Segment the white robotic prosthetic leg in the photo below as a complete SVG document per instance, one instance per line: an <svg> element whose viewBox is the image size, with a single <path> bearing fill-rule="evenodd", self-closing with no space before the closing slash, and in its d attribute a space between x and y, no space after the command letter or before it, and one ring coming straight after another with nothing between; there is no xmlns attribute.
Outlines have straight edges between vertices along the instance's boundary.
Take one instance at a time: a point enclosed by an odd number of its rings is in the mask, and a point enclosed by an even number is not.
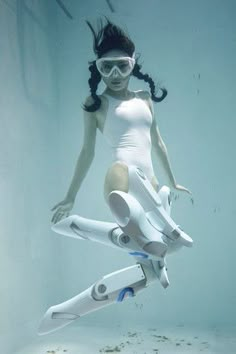
<svg viewBox="0 0 236 354"><path fill-rule="evenodd" d="M39 335L47 334L65 326L82 316L116 302L121 302L126 298L135 295L157 279L155 273L148 265L142 264L136 264L109 274L105 276L87 289L69 300L57 305L50 307L44 316L39 327L38 332Z"/></svg>
<svg viewBox="0 0 236 354"><path fill-rule="evenodd" d="M162 259L166 251L166 247L167 247L161 239L162 235L158 230L154 229L150 223L147 220L143 210L139 203L136 201L134 207L136 207L136 212L139 212L143 219L142 224L142 229L147 233L155 235L155 240L153 237L153 242L157 247L154 253L152 248L150 253L148 249L144 251L147 240L141 235L139 238L131 236L136 232L137 234L137 227L133 227L129 234L123 232L117 223L99 221L82 217L78 215L72 215L58 222L51 227L54 232L77 239L95 241L114 248L118 248L123 251L128 252L132 255L140 255L140 257L151 258L155 260ZM164 185L158 193L162 203L167 212L170 213L170 201L169 199L170 189ZM163 244L164 246L164 253L163 250Z"/></svg>
<svg viewBox="0 0 236 354"><path fill-rule="evenodd" d="M191 248L193 242L191 238L185 233L180 228L169 215L167 204L167 209L163 207L162 200L142 171L142 170L135 166L128 166L129 170L129 188L128 193L120 191L114 191L109 194L109 204L117 223L124 232L132 238L135 238L138 243L143 250L148 253L158 257L163 258L167 252L169 248L177 248L183 245Z"/></svg>
<svg viewBox="0 0 236 354"><path fill-rule="evenodd" d="M163 186L157 194L154 189L147 179L143 179L146 183L142 185L143 177L142 171L134 166L129 166L130 182L129 194L118 191L114 191L109 195L110 207L116 219L117 223L100 221L84 218L78 215L72 215L60 221L52 226L52 230L60 234L79 239L95 241L128 252L134 256L139 253L141 257L148 257L154 260L162 260L166 253L170 253L182 247L183 243L178 241L177 226L169 216L170 212L170 190L167 186ZM142 202L143 208L139 202L142 198ZM173 235L167 230L172 231L173 227ZM136 194L140 194L135 199Z"/></svg>
<svg viewBox="0 0 236 354"><path fill-rule="evenodd" d="M121 230L119 226L115 223L100 221L95 220L82 217L78 215L72 215L67 217L53 225L51 229L57 233L77 239L94 241L114 248L118 248L123 251L131 253L134 252L143 254L143 250L140 246L136 239L130 237ZM146 254L146 256L152 256L150 253L150 255ZM154 259L159 258L157 257L153 256Z"/></svg>
<svg viewBox="0 0 236 354"><path fill-rule="evenodd" d="M116 302L121 302L127 297L134 296L158 278L165 289L169 284L165 259L163 255L156 257L159 261L149 254L137 251L138 248L127 233L122 232L122 228L128 225L132 229L127 229L131 236L136 233L138 237L142 234L139 240L140 249L144 249L145 245L149 244L157 240L161 247L164 244L162 230L159 224L157 229L157 219L156 214L153 222L150 216L153 209L146 207L146 215L148 222L153 226L152 230L147 224L143 216L138 220L136 218L128 219L128 223L123 223L121 228L117 227L117 224L101 222L82 218L76 215L73 215L59 222L52 227L53 230L61 234L82 239L87 239L103 243L113 247L118 247L125 250L134 250L130 252L137 260L137 264L120 270L107 275L84 291L71 299L57 305L50 307L43 318L38 331L40 335L49 333L65 326L86 314L99 309ZM155 202L158 201L157 206L163 208L164 217L168 216L170 212L169 188L164 186L158 193ZM168 238L166 243L168 247L168 253L181 247L182 244ZM122 221L126 217L127 209L119 209L118 221ZM150 240L149 231L157 237ZM147 194L147 198L149 201L153 199ZM129 221L133 219L133 227ZM148 243L144 238L148 236ZM142 220L142 226L141 224L137 221ZM143 235L143 231L148 233ZM136 168L133 171L137 173ZM156 249L158 254L158 246Z"/></svg>

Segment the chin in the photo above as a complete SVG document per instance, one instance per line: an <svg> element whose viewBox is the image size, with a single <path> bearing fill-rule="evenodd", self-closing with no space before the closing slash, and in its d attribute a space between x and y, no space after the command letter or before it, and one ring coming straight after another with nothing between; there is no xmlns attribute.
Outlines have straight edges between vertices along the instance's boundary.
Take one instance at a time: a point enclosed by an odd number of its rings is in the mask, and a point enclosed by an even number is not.
<svg viewBox="0 0 236 354"><path fill-rule="evenodd" d="M113 87L115 86L110 86L109 88L113 91L114 91L118 92L123 90L125 87L126 86Z"/></svg>
<svg viewBox="0 0 236 354"><path fill-rule="evenodd" d="M116 85L112 84L111 81L103 80L106 85L110 90L115 91L117 92L126 89L128 85L129 79L123 80L125 79L121 79L120 82L120 84Z"/></svg>
<svg viewBox="0 0 236 354"><path fill-rule="evenodd" d="M111 83L109 84L109 88L114 91L120 91L124 89L127 85L127 83L121 82L121 83L116 85Z"/></svg>

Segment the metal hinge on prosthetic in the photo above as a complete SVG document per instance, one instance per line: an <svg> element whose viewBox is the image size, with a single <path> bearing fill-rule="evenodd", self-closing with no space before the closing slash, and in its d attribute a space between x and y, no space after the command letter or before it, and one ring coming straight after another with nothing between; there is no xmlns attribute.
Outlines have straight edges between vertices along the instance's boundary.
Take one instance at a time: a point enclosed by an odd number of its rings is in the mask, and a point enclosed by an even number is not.
<svg viewBox="0 0 236 354"><path fill-rule="evenodd" d="M167 244L163 241L162 237L162 233L150 224L146 217L145 211L137 199L130 194L120 191L114 191L109 194L109 204L112 212L115 218L117 223L126 235L132 237L143 250L148 253L161 258L166 254L167 250Z"/></svg>
<svg viewBox="0 0 236 354"><path fill-rule="evenodd" d="M134 166L129 166L129 178L130 182L129 193L141 202L144 209L148 218L152 225L157 227L166 236L167 240L174 241L178 240L179 242L188 247L191 247L193 242L191 238L185 233L180 229L179 225L176 224L163 207L160 197L144 174L139 168Z"/></svg>

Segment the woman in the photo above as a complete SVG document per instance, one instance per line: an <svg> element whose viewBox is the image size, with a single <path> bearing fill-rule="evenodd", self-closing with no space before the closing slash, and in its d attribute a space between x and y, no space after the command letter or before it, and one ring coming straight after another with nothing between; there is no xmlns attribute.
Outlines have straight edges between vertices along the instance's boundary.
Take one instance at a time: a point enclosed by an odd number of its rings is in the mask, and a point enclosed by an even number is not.
<svg viewBox="0 0 236 354"><path fill-rule="evenodd" d="M91 94L86 100L83 106L84 112L84 139L82 148L76 165L75 172L65 199L54 206L51 210L56 210L51 221L55 223L68 216L70 211L73 207L76 195L86 175L93 160L94 154L97 128L100 130L111 146L114 162L107 172L104 185L104 198L108 203L108 196L113 189L128 192L128 165L132 164L141 168L157 192L159 188L158 181L154 173L151 158L151 152L152 146L162 160L167 172L172 188L192 194L188 189L176 183L169 161L166 147L159 131L154 114L153 102L160 102L167 96L167 89L161 88L162 96L155 97L155 84L149 75L141 73L141 68L135 57L135 45L125 32L106 18L107 23L104 27L101 22L99 32L96 34L91 24L86 21L92 32L94 40L93 48L98 60L90 62L89 68L91 75L89 82ZM135 92L129 91L128 86L131 75L148 83L150 87L150 92L141 90ZM107 87L101 95L95 94L101 78Z"/></svg>

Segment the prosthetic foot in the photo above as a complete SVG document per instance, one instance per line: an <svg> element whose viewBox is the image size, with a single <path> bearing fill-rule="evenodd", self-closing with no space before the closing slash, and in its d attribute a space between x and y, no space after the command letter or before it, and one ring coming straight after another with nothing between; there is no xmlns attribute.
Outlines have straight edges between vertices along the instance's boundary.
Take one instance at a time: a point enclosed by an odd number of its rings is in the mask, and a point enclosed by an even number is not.
<svg viewBox="0 0 236 354"><path fill-rule="evenodd" d="M39 327L38 334L46 334L63 327L80 317L86 314L116 302L122 302L126 297L135 296L137 292L145 287L147 280L144 272L140 264L137 264L117 271L105 276L80 294L65 302L51 307L46 313Z"/></svg>
<svg viewBox="0 0 236 354"><path fill-rule="evenodd" d="M76 296L60 304L50 307L45 314L41 322L38 330L38 334L41 335L47 334L55 331L73 322L80 317L114 303L119 303L130 297L132 297L145 288L157 279L157 275L161 276L160 269L156 272L150 263L138 264L118 270L103 277L87 289ZM163 286L168 286L168 279L166 279Z"/></svg>

